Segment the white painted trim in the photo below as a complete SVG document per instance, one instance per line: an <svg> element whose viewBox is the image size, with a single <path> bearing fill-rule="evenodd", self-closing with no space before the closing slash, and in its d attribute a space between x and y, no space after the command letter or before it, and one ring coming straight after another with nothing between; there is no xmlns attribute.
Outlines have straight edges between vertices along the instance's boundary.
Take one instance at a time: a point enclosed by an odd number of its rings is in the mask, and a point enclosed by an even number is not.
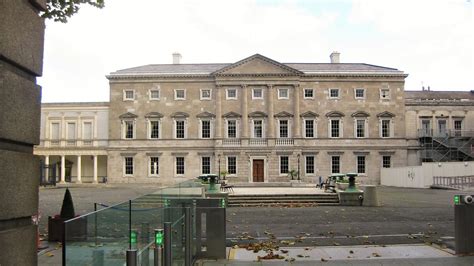
<svg viewBox="0 0 474 266"><path fill-rule="evenodd" d="M237 88L226 88L226 100L237 100L238 98L238 92ZM228 95L229 90L234 90L235 92L235 97L229 97L229 93Z"/></svg>
<svg viewBox="0 0 474 266"><path fill-rule="evenodd" d="M177 101L182 101L186 100L186 89L174 89L174 100ZM177 93L178 91L182 91L184 92L184 96L183 98L179 98L177 97Z"/></svg>
<svg viewBox="0 0 474 266"><path fill-rule="evenodd" d="M208 88L202 88L204 89L200 89L200 98L201 102L203 100L208 101L212 100L212 89ZM205 90L209 90L209 97L203 97L203 91Z"/></svg>

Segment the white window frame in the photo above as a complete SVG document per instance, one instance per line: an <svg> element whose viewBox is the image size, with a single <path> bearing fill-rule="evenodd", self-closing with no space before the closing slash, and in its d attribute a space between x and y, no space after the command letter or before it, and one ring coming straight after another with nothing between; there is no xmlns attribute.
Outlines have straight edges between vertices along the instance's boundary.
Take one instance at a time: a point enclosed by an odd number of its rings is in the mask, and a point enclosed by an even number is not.
<svg viewBox="0 0 474 266"><path fill-rule="evenodd" d="M310 139L317 138L317 120L312 118L304 118L303 120L302 127L303 137L306 138ZM313 137L308 137L306 134L306 121L313 121Z"/></svg>
<svg viewBox="0 0 474 266"><path fill-rule="evenodd" d="M312 155L305 155L304 158L305 158L304 165L305 175L308 176L314 176L316 173L316 156ZM313 172L311 173L307 172L307 159L308 157L312 157L313 159Z"/></svg>
<svg viewBox="0 0 474 266"><path fill-rule="evenodd" d="M160 156L149 156L148 159L148 173L150 177L159 177L160 169ZM155 173L152 173L152 168L151 166L152 158L157 158L158 160L157 164L156 162Z"/></svg>
<svg viewBox="0 0 474 266"><path fill-rule="evenodd" d="M381 88L379 92L380 94L380 99L383 100L390 100L391 98L391 92L389 88ZM386 93L383 92L387 92L386 97L382 96Z"/></svg>
<svg viewBox="0 0 474 266"><path fill-rule="evenodd" d="M133 177L135 172L135 163L134 156L124 156L123 159L123 176L126 177ZM131 158L132 160L132 172L131 174L127 174L127 158Z"/></svg>
<svg viewBox="0 0 474 266"><path fill-rule="evenodd" d="M181 177L185 176L186 172L186 157L184 156L175 156L174 159L174 173L176 177ZM177 167L178 169L178 158L183 158L183 172L182 174L178 174Z"/></svg>
<svg viewBox="0 0 474 266"><path fill-rule="evenodd" d="M149 100L152 101L156 101L160 100L161 96L161 92L159 88L153 88L148 90L150 91L148 92L149 96ZM153 92L158 92L158 97L153 97Z"/></svg>
<svg viewBox="0 0 474 266"><path fill-rule="evenodd" d="M278 88L278 99L281 100L285 100L289 99L289 93L290 93L288 88ZM283 91L286 91L286 96L282 96L279 94Z"/></svg>
<svg viewBox="0 0 474 266"><path fill-rule="evenodd" d="M252 127L251 126L252 131L251 132L252 138L264 139L266 134L265 133L265 119L261 118L254 118L256 119L251 119L251 123ZM260 137L256 137L255 134L255 121L262 121L262 136Z"/></svg>
<svg viewBox="0 0 474 266"><path fill-rule="evenodd" d="M174 139L187 139L187 119L185 119L177 118L173 120L173 135ZM177 135L177 122L179 121L183 121L184 123L184 137L182 138L178 138Z"/></svg>
<svg viewBox="0 0 474 266"><path fill-rule="evenodd" d="M290 160L290 156L288 155L280 155L279 158L279 175L282 176L288 176L288 175L291 170L290 164L291 166ZM286 157L288 162L287 173L283 173L281 172L282 168L282 158L285 157Z"/></svg>
<svg viewBox="0 0 474 266"><path fill-rule="evenodd" d="M228 176L237 176L238 174L238 157L233 155L230 155L226 157L226 171L228 172ZM232 158L230 157L235 158L235 173L230 173L229 170L229 158Z"/></svg>
<svg viewBox="0 0 474 266"><path fill-rule="evenodd" d="M252 88L252 100L259 100L264 99L264 92L263 88ZM261 96L259 97L255 96L255 92L256 90L260 90L261 92Z"/></svg>
<svg viewBox="0 0 474 266"><path fill-rule="evenodd" d="M341 95L341 91L340 88L329 88L328 91L328 98L331 99L340 99ZM334 90L338 91L337 92L337 96L335 97L331 95L331 91Z"/></svg>
<svg viewBox="0 0 474 266"><path fill-rule="evenodd" d="M367 156L363 155L356 155L356 173L360 175L366 175L367 171ZM359 172L359 158L363 158L364 164L363 169L364 167L364 172Z"/></svg>
<svg viewBox="0 0 474 266"><path fill-rule="evenodd" d="M292 138L291 130L292 126L291 119L285 118L281 118L283 119L278 119L277 128L277 134L278 138L283 138L287 139L288 138ZM283 137L279 134L281 134L280 130L281 126L281 121L284 121L282 120L287 121L287 137Z"/></svg>
<svg viewBox="0 0 474 266"><path fill-rule="evenodd" d="M333 159L334 157L338 157L339 159L339 171L338 173L340 173L342 168L341 160L341 156L339 155L332 155L330 158L330 173L333 174L337 174L334 172L333 171Z"/></svg>
<svg viewBox="0 0 474 266"><path fill-rule="evenodd" d="M199 119L199 138L202 139L212 139L213 137L213 120L211 119ZM205 138L203 136L203 123L204 121L208 121L209 123L209 137Z"/></svg>
<svg viewBox="0 0 474 266"><path fill-rule="evenodd" d="M211 100L212 98L212 89L203 88L205 89L200 89L200 100ZM209 91L209 95L208 97L204 97L203 94L204 91Z"/></svg>
<svg viewBox="0 0 474 266"><path fill-rule="evenodd" d="M226 138L232 139L236 139L239 138L239 119L225 119L225 134ZM231 121L235 121L235 137L229 137L228 131L229 133L228 126L228 122Z"/></svg>
<svg viewBox="0 0 474 266"><path fill-rule="evenodd" d="M127 140L131 140L136 139L136 120L134 119L123 119L122 122L122 139ZM127 138L127 122L131 122L133 126L132 134L133 134L132 138Z"/></svg>
<svg viewBox="0 0 474 266"><path fill-rule="evenodd" d="M205 156L201 156L200 159L200 171L201 175L206 174L211 174L212 172L212 156L207 155ZM203 159L204 157L209 158L209 173L204 173L203 170L204 164L203 166L204 161Z"/></svg>
<svg viewBox="0 0 474 266"><path fill-rule="evenodd" d="M123 101L134 101L136 97L136 93L134 89L124 89L123 92ZM132 98L127 97L127 92L132 92L133 96Z"/></svg>
<svg viewBox="0 0 474 266"><path fill-rule="evenodd" d="M368 119L364 117L356 117L354 120L354 138L360 138L358 139L368 138L369 129L368 124ZM357 134L357 121L364 121L364 135L363 137L359 137Z"/></svg>
<svg viewBox="0 0 474 266"><path fill-rule="evenodd" d="M303 98L306 99L314 99L314 89L312 88L304 88L303 91ZM306 95L306 91L309 90L312 92L312 96L311 97L307 97Z"/></svg>
<svg viewBox="0 0 474 266"><path fill-rule="evenodd" d="M379 121L379 137L382 138L393 138L394 134L394 130L393 119L389 118L380 118ZM382 126L383 122L381 121L389 121L389 136L383 136L383 128Z"/></svg>
<svg viewBox="0 0 474 266"><path fill-rule="evenodd" d="M226 88L226 100L237 100L238 98L238 92L237 88ZM229 91L235 91L235 96L233 97L229 96Z"/></svg>
<svg viewBox="0 0 474 266"><path fill-rule="evenodd" d="M354 98L358 100L362 100L366 99L366 89L364 88L354 88ZM363 95L362 97L358 97L357 95L357 91L359 90L362 90L363 91Z"/></svg>
<svg viewBox="0 0 474 266"><path fill-rule="evenodd" d="M390 155L382 155L381 162L381 168L392 168L392 156ZM389 167L384 167L384 158L387 157L389 158Z"/></svg>
<svg viewBox="0 0 474 266"><path fill-rule="evenodd" d="M341 118L331 118L327 121L329 121L328 126L328 137L331 138L342 138L343 136L343 119ZM337 137L332 136L332 121L339 121L339 133Z"/></svg>
<svg viewBox="0 0 474 266"><path fill-rule="evenodd" d="M162 124L161 119L157 118L151 118L147 119L147 139L155 140L156 139L161 139L162 137ZM151 135L152 127L152 122L158 122L158 137L154 138L153 139Z"/></svg>
<svg viewBox="0 0 474 266"><path fill-rule="evenodd" d="M182 101L186 100L186 89L174 89L174 100L178 101ZM178 97L178 91L183 91L183 95L184 94L182 98L180 97Z"/></svg>

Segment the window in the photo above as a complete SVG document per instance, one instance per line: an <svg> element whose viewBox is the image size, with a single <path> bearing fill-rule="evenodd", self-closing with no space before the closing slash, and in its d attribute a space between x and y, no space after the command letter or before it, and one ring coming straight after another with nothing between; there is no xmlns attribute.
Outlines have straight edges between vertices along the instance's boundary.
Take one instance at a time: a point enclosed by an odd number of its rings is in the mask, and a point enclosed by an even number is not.
<svg viewBox="0 0 474 266"><path fill-rule="evenodd" d="M134 121L129 120L125 120L127 121L124 121L124 138L127 139L133 139L134 137Z"/></svg>
<svg viewBox="0 0 474 266"><path fill-rule="evenodd" d="M304 99L313 99L314 97L314 90L310 88L305 88L304 91Z"/></svg>
<svg viewBox="0 0 474 266"><path fill-rule="evenodd" d="M387 138L391 137L391 130L390 126L391 120L384 119L382 120L381 121L381 137L383 138Z"/></svg>
<svg viewBox="0 0 474 266"><path fill-rule="evenodd" d="M339 89L335 88L331 89L329 89L329 98L332 99L336 99L340 97L339 93Z"/></svg>
<svg viewBox="0 0 474 266"><path fill-rule="evenodd" d="M180 139L184 139L185 137L185 121L183 120L176 120L175 123L175 138Z"/></svg>
<svg viewBox="0 0 474 266"><path fill-rule="evenodd" d="M263 120L253 120L253 137L256 138L263 138Z"/></svg>
<svg viewBox="0 0 474 266"><path fill-rule="evenodd" d="M51 124L51 144L54 145L59 145L60 137L60 123L56 122L52 123Z"/></svg>
<svg viewBox="0 0 474 266"><path fill-rule="evenodd" d="M356 138L364 138L365 136L365 128L366 120L358 119L354 121L356 122Z"/></svg>
<svg viewBox="0 0 474 266"><path fill-rule="evenodd" d="M211 138L211 121L209 120L201 120L201 138Z"/></svg>
<svg viewBox="0 0 474 266"><path fill-rule="evenodd" d="M90 145L93 143L91 142L93 135L92 126L92 122L84 122L83 125L83 129L82 137L84 146L85 145Z"/></svg>
<svg viewBox="0 0 474 266"><path fill-rule="evenodd" d="M229 175L233 175L237 174L237 161L235 156L231 156L227 157L227 171Z"/></svg>
<svg viewBox="0 0 474 266"><path fill-rule="evenodd" d="M289 131L288 129L289 125L288 120L279 120L279 137L282 138L288 138L289 136Z"/></svg>
<svg viewBox="0 0 474 266"><path fill-rule="evenodd" d="M175 91L174 89L175 95L175 100L185 100L186 96L186 93L184 89L176 89Z"/></svg>
<svg viewBox="0 0 474 266"><path fill-rule="evenodd" d="M315 172L314 156L306 156L305 159L305 173L308 174L314 174Z"/></svg>
<svg viewBox="0 0 474 266"><path fill-rule="evenodd" d="M200 94L200 99L203 100L211 100L211 90L209 89L201 89Z"/></svg>
<svg viewBox="0 0 474 266"><path fill-rule="evenodd" d="M340 136L340 120L338 119L331 119L330 122L330 137L333 138L339 138Z"/></svg>
<svg viewBox="0 0 474 266"><path fill-rule="evenodd" d="M149 121L149 138L152 139L158 139L160 136L160 122L157 120L153 120Z"/></svg>
<svg viewBox="0 0 474 266"><path fill-rule="evenodd" d="M314 133L314 120L309 119L305 119L304 122L305 131L304 131L306 139L307 138L314 138L315 134Z"/></svg>
<svg viewBox="0 0 474 266"><path fill-rule="evenodd" d="M134 174L134 162L133 157L124 157L124 172L126 176L130 176Z"/></svg>
<svg viewBox="0 0 474 266"><path fill-rule="evenodd" d="M226 89L226 98L227 100L232 99L237 99L237 90L234 88L230 88Z"/></svg>
<svg viewBox="0 0 474 266"><path fill-rule="evenodd" d="M75 145L76 135L76 123L74 122L68 122L67 125L67 145Z"/></svg>
<svg viewBox="0 0 474 266"><path fill-rule="evenodd" d="M158 89L150 89L149 94L149 99L152 100L159 100L160 98L160 90Z"/></svg>
<svg viewBox="0 0 474 266"><path fill-rule="evenodd" d="M201 160L201 173L204 174L210 174L211 172L211 162L210 157L202 157Z"/></svg>
<svg viewBox="0 0 474 266"><path fill-rule="evenodd" d="M133 90L124 90L123 93L123 100L126 101L133 101L135 98L135 91Z"/></svg>
<svg viewBox="0 0 474 266"><path fill-rule="evenodd" d="M185 171L185 164L184 157L176 157L176 175L184 175Z"/></svg>
<svg viewBox="0 0 474 266"><path fill-rule="evenodd" d="M150 165L149 172L151 176L158 176L159 174L159 157L150 157Z"/></svg>
<svg viewBox="0 0 474 266"><path fill-rule="evenodd" d="M289 157L287 156L280 156L280 174L288 174L289 172Z"/></svg>
<svg viewBox="0 0 474 266"><path fill-rule="evenodd" d="M278 99L288 99L289 97L289 92L287 88L279 88L278 91Z"/></svg>
<svg viewBox="0 0 474 266"><path fill-rule="evenodd" d="M340 173L340 156L332 156L331 159L331 173L333 174Z"/></svg>
<svg viewBox="0 0 474 266"><path fill-rule="evenodd" d="M227 137L230 138L236 138L237 136L237 121L235 120L227 120Z"/></svg>
<svg viewBox="0 0 474 266"><path fill-rule="evenodd" d="M383 156L382 159L382 167L385 168L390 168L391 166L391 156Z"/></svg>
<svg viewBox="0 0 474 266"><path fill-rule="evenodd" d="M263 99L263 90L260 88L253 88L252 91L252 99Z"/></svg>
<svg viewBox="0 0 474 266"><path fill-rule="evenodd" d="M381 89L380 92L380 98L383 99L390 99L390 90L388 89Z"/></svg>
<svg viewBox="0 0 474 266"><path fill-rule="evenodd" d="M355 99L365 99L365 89L363 88L356 88L355 91Z"/></svg>
<svg viewBox="0 0 474 266"><path fill-rule="evenodd" d="M360 174L365 174L366 172L366 157L364 156L357 156L357 173Z"/></svg>
<svg viewBox="0 0 474 266"><path fill-rule="evenodd" d="M454 130L455 136L462 136L462 120L454 120Z"/></svg>

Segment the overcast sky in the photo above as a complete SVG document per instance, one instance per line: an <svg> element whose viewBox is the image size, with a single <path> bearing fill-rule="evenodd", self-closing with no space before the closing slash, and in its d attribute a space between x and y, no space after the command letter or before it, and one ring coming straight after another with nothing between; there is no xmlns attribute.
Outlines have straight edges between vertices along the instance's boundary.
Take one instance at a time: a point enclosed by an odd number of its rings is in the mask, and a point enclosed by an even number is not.
<svg viewBox="0 0 474 266"><path fill-rule="evenodd" d="M43 89L43 102L109 101L109 85L105 75L116 70L149 64L172 64L172 52L179 52L183 55L182 63L232 63L257 53L283 63L302 62L329 62L329 54L333 51L340 51L342 63L366 63L396 68L409 74L405 86L405 90L420 90L422 85L430 86L432 90L474 90L473 47L473 6L470 0L275 0L208 0L190 1L170 0L106 0L106 7L102 9L84 7L66 24L50 21L46 22L44 69L43 77L38 80Z"/></svg>

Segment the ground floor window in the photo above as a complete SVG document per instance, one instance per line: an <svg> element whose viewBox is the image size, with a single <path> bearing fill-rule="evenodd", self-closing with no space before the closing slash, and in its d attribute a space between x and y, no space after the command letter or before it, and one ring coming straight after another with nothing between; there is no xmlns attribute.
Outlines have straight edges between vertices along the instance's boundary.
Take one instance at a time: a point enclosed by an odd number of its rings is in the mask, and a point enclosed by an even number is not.
<svg viewBox="0 0 474 266"><path fill-rule="evenodd" d="M149 169L150 175L154 176L159 175L159 157L150 157L150 167Z"/></svg>
<svg viewBox="0 0 474 266"><path fill-rule="evenodd" d="M357 173L361 174L365 174L366 172L366 157L364 156L357 156Z"/></svg>
<svg viewBox="0 0 474 266"><path fill-rule="evenodd" d="M280 174L288 174L289 172L289 157L287 156L280 156Z"/></svg>
<svg viewBox="0 0 474 266"><path fill-rule="evenodd" d="M124 160L124 169L125 175L133 175L134 173L134 164L133 157L125 157Z"/></svg>
<svg viewBox="0 0 474 266"><path fill-rule="evenodd" d="M233 175L237 174L237 161L235 156L231 156L227 157L227 171L229 175Z"/></svg>
<svg viewBox="0 0 474 266"><path fill-rule="evenodd" d="M331 159L331 172L332 174L339 173L340 173L340 156L332 156Z"/></svg>
<svg viewBox="0 0 474 266"><path fill-rule="evenodd" d="M306 156L305 166L305 170L306 174L313 174L315 173L314 156Z"/></svg>
<svg viewBox="0 0 474 266"><path fill-rule="evenodd" d="M391 156L383 156L382 159L382 167L385 168L390 168L391 166Z"/></svg>
<svg viewBox="0 0 474 266"><path fill-rule="evenodd" d="M202 157L201 160L201 170L202 174L210 174L211 172L211 162L210 157Z"/></svg>
<svg viewBox="0 0 474 266"><path fill-rule="evenodd" d="M185 171L185 164L184 157L176 157L176 174L179 175L184 175Z"/></svg>

